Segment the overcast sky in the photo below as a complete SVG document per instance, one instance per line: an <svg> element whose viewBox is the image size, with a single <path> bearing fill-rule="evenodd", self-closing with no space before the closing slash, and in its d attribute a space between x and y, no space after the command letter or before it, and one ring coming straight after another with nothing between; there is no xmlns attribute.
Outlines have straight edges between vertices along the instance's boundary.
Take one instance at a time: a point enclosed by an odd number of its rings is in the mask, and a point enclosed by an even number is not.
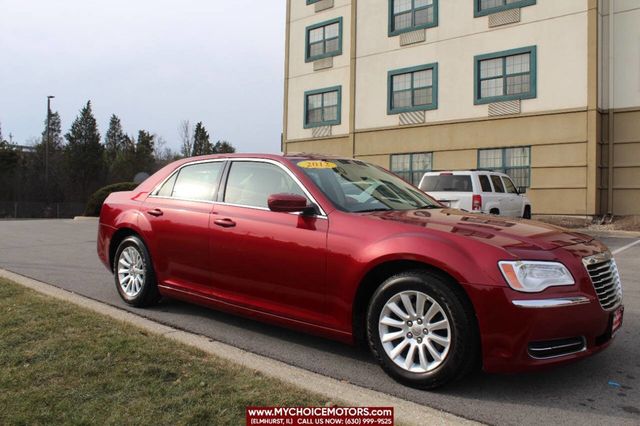
<svg viewBox="0 0 640 426"><path fill-rule="evenodd" d="M104 137L110 115L114 113L120 117L126 132L132 134L144 129L163 137L171 148L179 149L178 128L180 121L203 122L214 140L227 139L241 151L279 152L282 120L285 2L281 0L54 0L0 0L0 121L5 139L12 132L15 143L23 143L42 132L46 115L46 95L56 95L51 108L60 112L65 133L87 100L91 100L101 133Z"/></svg>

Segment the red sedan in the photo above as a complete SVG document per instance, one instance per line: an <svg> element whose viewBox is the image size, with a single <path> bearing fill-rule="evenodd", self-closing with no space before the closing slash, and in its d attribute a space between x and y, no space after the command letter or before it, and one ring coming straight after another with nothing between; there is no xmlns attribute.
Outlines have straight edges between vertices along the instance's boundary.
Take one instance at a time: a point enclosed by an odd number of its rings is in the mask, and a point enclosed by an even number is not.
<svg viewBox="0 0 640 426"><path fill-rule="evenodd" d="M526 220L509 220L445 208L411 185L379 167L358 160L308 155L226 155L183 159L165 167L132 191L111 194L101 210L97 253L114 275L116 287L124 302L139 307L152 305L165 295L352 343L365 340L386 372L399 381L419 388L432 388L461 377L480 364L487 372L514 372L555 365L584 358L608 346L622 322L622 290L616 264L607 248L589 236Z"/></svg>

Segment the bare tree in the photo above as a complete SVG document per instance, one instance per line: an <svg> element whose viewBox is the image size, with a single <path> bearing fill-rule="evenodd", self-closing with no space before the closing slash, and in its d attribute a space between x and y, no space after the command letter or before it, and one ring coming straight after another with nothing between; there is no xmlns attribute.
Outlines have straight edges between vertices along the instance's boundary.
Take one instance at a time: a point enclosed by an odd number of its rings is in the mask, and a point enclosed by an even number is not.
<svg viewBox="0 0 640 426"><path fill-rule="evenodd" d="M192 155L193 145L193 136L191 130L190 122L187 120L183 120L179 126L179 134L181 142L181 155L184 157L188 157Z"/></svg>

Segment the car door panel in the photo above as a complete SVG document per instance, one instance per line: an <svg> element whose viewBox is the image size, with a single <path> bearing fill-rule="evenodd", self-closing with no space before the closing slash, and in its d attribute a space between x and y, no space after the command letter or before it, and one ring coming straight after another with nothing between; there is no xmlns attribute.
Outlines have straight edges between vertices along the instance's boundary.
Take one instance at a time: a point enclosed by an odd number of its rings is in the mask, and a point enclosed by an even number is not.
<svg viewBox="0 0 640 426"><path fill-rule="evenodd" d="M209 260L208 256L209 244L208 234L210 215L212 203L205 203L161 198L149 197L144 206L145 218L149 223L154 240L151 252L159 282L163 284L175 286L191 290L196 290L210 283L210 275L208 268ZM149 214L158 209L163 214L159 215Z"/></svg>
<svg viewBox="0 0 640 426"><path fill-rule="evenodd" d="M325 300L326 244L328 225L327 219L261 210L237 206L215 205L214 220L232 220L236 225L232 227L211 225L211 258L217 261L212 271L213 286L219 291L218 295L230 302L261 309L275 314L306 319L311 322L322 322L326 320L321 313Z"/></svg>
<svg viewBox="0 0 640 426"><path fill-rule="evenodd" d="M225 162L221 161L212 161L186 165L177 171L161 185L159 189L147 197L143 209L145 219L149 224L153 241L151 251L160 285L168 285L191 291L201 290L210 286L211 282L209 250L209 232L213 200L216 195Z"/></svg>
<svg viewBox="0 0 640 426"><path fill-rule="evenodd" d="M244 161L231 162L224 201L215 205L210 226L210 258L217 264L212 270L212 285L217 297L229 302L287 317L294 317L317 324L327 324L331 321L325 313L326 244L329 223L326 217L306 216L298 214L273 212L266 208L266 198L273 193L303 191L299 188L278 184L285 172L276 165L246 165ZM269 173L258 176L251 174L251 167L273 168ZM238 174L244 166L243 176Z"/></svg>

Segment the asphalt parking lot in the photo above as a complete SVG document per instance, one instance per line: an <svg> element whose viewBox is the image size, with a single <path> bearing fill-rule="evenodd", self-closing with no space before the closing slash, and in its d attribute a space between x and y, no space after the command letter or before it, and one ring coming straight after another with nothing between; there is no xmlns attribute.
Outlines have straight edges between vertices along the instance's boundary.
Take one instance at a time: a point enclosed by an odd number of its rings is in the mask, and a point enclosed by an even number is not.
<svg viewBox="0 0 640 426"><path fill-rule="evenodd" d="M111 275L98 260L95 249L96 221L30 220L26 221L0 221L0 267L136 313L152 319L322 374L380 391L482 422L494 424L640 424L640 261L640 244L628 247L638 239L631 237L601 237L612 250L624 249L615 255L623 278L625 309L624 326L608 350L576 364L533 374L505 375L489 375L480 372L462 381L435 392L418 391L395 383L385 375L365 350L175 301L166 301L154 309L142 310L131 308L122 303L115 289Z"/></svg>

